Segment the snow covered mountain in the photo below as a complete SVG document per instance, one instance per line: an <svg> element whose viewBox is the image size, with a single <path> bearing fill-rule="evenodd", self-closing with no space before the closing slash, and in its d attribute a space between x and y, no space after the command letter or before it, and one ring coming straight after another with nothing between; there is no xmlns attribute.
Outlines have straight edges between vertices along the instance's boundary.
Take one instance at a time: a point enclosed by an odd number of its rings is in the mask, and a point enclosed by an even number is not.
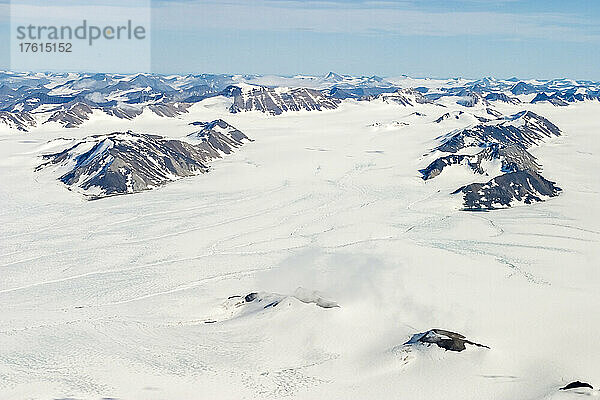
<svg viewBox="0 0 600 400"><path fill-rule="evenodd" d="M227 111L234 114L255 111L274 116L289 112L335 110L347 101L380 102L414 108L423 105L434 105L451 109L433 121L441 125L470 125L448 135L435 150L448 154L439 156L421 171L426 181L438 176L446 166L467 165L474 173L494 178L501 174L528 171L539 175L541 169L532 167L536 159L525 150L542 139L560 134L558 128L539 115L527 110L506 118L490 105L547 104L564 105L579 101L597 101L600 85L594 82L565 80L539 81L498 80L488 77L478 80L455 80L437 81L435 85L426 80L410 79L414 87L398 88L408 81L408 76L397 80L375 77L352 77L332 73L322 77L299 76L292 78L222 75L163 76L147 74L125 75L97 74L39 74L33 75L8 73L2 74L0 123L11 129L23 132L53 123L66 128L82 127L96 114L124 120L134 120L146 110L161 118L182 118L194 104L219 96L231 102ZM229 153L237 143L230 133L223 135L213 129L229 129L225 122L220 122L188 136L213 140L212 145ZM519 196L505 194L501 204L508 205ZM556 195L558 190L551 189L532 199ZM410 124L405 120L396 122L397 126ZM475 153L468 148L486 148ZM466 201L465 209L477 208L470 204ZM296 87L297 83L312 87ZM482 199L488 195L480 190Z"/></svg>
<svg viewBox="0 0 600 400"><path fill-rule="evenodd" d="M96 135L73 141L62 151L41 156L46 161L37 167L36 171L48 170L70 189L81 193L91 200L109 196L135 193L159 187L180 178L209 172L208 162L231 153L248 139L244 134L220 119L207 124L202 130L192 136L200 142L192 144L180 140L168 139L159 136L129 132L122 133L118 132L105 135ZM220 131L229 128L227 132Z"/></svg>
<svg viewBox="0 0 600 400"><path fill-rule="evenodd" d="M12 112L0 111L0 124L4 124L7 128L23 132L27 132L30 127L35 126L36 123L35 120L30 113L24 112Z"/></svg>
<svg viewBox="0 0 600 400"><path fill-rule="evenodd" d="M486 183L474 183L460 188L452 194L460 193L464 193L464 204L465 210L473 211L478 210L491 210L504 207L509 207L517 203L530 204L534 202L540 202L558 195L563 190L555 186L554 182L549 181L536 172L529 170L517 170L514 172L509 172L498 176Z"/></svg>
<svg viewBox="0 0 600 400"><path fill-rule="evenodd" d="M432 179L441 174L445 167L456 165L463 165L468 167L475 172L482 175L489 175L491 171L488 170L489 163L498 160L501 162L500 167L501 171L506 172L529 171L538 172L542 169L538 164L536 158L525 150L522 145L510 144L502 144L494 143L481 148L482 150L474 154L452 154L440 157L434 161L424 169L420 170L424 180Z"/></svg>
<svg viewBox="0 0 600 400"><path fill-rule="evenodd" d="M512 115L503 117L459 130L446 135L442 139L442 143L433 150L435 154L444 153L449 154L440 156L420 171L424 180L432 179L440 175L447 168L453 166L466 166L476 174L494 177L488 183L475 183L461 187L452 194L464 193L464 210L489 210L501 207L509 207L518 201L526 204L557 196L562 190L540 175L541 167L534 156L528 152L527 148L537 145L550 138L560 136L561 130L545 118L530 111L523 111Z"/></svg>
<svg viewBox="0 0 600 400"><path fill-rule="evenodd" d="M35 74L4 72L0 74L0 124L23 132L48 122L56 122L67 128L78 127L90 118L94 111L121 119L134 119L147 109L161 117L174 118L186 113L189 107L208 98L221 96L233 99L230 112L257 111L276 116L289 111L315 111L336 109L342 101L351 100L371 101L377 99L407 106L431 102L442 105L455 104L470 108L498 103L518 104L523 103L539 104L544 103L560 106L586 101L600 100L600 86L598 82L565 80L538 81L498 80L490 77L479 80L452 79L435 81L404 77L397 79L386 79L375 76L355 77L330 73L321 77L302 76L282 77L251 75L204 75L169 76L146 74L125 75L113 74Z"/></svg>
<svg viewBox="0 0 600 400"><path fill-rule="evenodd" d="M222 94L233 99L233 104L230 109L231 113L236 113L244 111L258 111L272 115L279 115L288 111L320 111L326 109L336 109L340 103L340 100L328 97L323 93L317 90L305 88L297 88L289 89L258 87L245 85L241 87L233 86L228 87Z"/></svg>
<svg viewBox="0 0 600 400"><path fill-rule="evenodd" d="M540 143L545 139L559 136L561 132L559 128L543 117L530 111L523 111L512 115L500 118L471 127L468 127L457 132L452 132L444 136L441 143L435 150L454 153L466 147L478 146L482 146L494 143L497 144L519 144L527 148Z"/></svg>
<svg viewBox="0 0 600 400"><path fill-rule="evenodd" d="M398 104L404 106L413 106L419 104L434 103L428 99L416 90L412 89L400 89L395 92L387 94L382 94L376 97L387 103L393 103Z"/></svg>
<svg viewBox="0 0 600 400"><path fill-rule="evenodd" d="M201 142L204 146L215 150L223 154L230 154L244 142L250 140L245 134L222 119L218 119L210 122L194 122L190 125L202 127L201 131L190 133L187 137Z"/></svg>

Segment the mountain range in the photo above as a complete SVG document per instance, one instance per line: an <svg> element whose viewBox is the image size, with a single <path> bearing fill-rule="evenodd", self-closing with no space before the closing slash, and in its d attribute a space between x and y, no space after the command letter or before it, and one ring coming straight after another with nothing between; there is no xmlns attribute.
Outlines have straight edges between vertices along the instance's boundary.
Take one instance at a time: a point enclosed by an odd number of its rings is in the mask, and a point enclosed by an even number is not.
<svg viewBox="0 0 600 400"><path fill-rule="evenodd" d="M297 76L293 77L275 77L252 75L216 75L202 74L185 76L142 74L129 75L109 74L55 74L0 72L0 124L24 132L46 123L57 123L66 128L78 127L89 119L95 112L123 119L134 119L146 110L162 117L175 117L188 112L189 107L208 98L220 96L231 99L230 113L257 111L273 115L294 111L318 111L335 109L345 100L366 101L381 100L409 106L415 103L426 103L444 104L449 101L465 107L486 106L497 102L514 104L547 102L556 106L564 106L572 103L600 99L600 83L591 81L578 81L565 79L547 80L501 80L486 78L478 80L448 79L444 80L416 79L405 77L384 79L376 76L354 77L330 73L322 77Z"/></svg>
<svg viewBox="0 0 600 400"><path fill-rule="evenodd" d="M0 76L0 125L11 131L23 133L52 125L61 129L79 128L96 115L121 120L134 120L145 112L160 118L187 118L194 105L211 98L220 98L228 105L227 112L233 114L256 112L275 117L290 112L312 112L335 110L345 104L384 104L406 108L435 107L443 113L432 122L442 125L451 120L463 126L442 136L428 158L435 157L419 171L425 181L438 177L448 167L463 166L473 173L473 181L455 190L452 194L464 196L464 210L487 210L548 199L559 194L561 189L541 175L541 164L527 149L562 133L560 129L544 117L526 109L526 105L545 103L554 106L565 106L571 103L600 100L600 82L565 80L501 80L488 77L477 80L448 79L384 78L370 76L354 77L331 72L324 76L305 76L283 77L251 75L172 75L138 74L130 75L108 74L38 74L2 72ZM162 185L176 178L208 171L206 162L234 151L247 137L222 119L198 124L200 130L180 139L131 132L99 133L74 143L56 154L43 154L43 167L69 165L71 170L57 177L60 181L92 198L136 192ZM497 111L502 106L523 107L523 111L510 115ZM390 128L409 125L406 121L395 122ZM148 155L161 162L147 162L142 159ZM426 117L421 111L414 111L411 115Z"/></svg>
<svg viewBox="0 0 600 400"><path fill-rule="evenodd" d="M243 133L222 120L196 124L202 129L189 135L189 141L171 139L156 135L135 133L131 131L97 135L71 140L60 152L42 155L43 163L37 167L36 171L47 170L70 189L79 192L89 199L97 199L110 196L135 193L156 188L181 178L209 172L209 162L229 154L249 140Z"/></svg>

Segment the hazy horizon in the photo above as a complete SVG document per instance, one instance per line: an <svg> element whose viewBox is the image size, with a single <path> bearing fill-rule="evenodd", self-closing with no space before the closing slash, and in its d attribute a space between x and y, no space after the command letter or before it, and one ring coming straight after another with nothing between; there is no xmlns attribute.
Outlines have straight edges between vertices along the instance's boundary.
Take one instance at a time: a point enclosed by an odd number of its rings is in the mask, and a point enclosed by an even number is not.
<svg viewBox="0 0 600 400"><path fill-rule="evenodd" d="M485 0L415 1L326 1L256 0L250 1L232 0L225 3L212 0L153 0L152 5L152 47L151 72L165 74L208 73L277 75L292 76L297 74L322 75L330 71L342 74L371 76L454 77L477 78L486 76L550 79L567 77L573 79L600 80L597 66L600 62L600 29L595 22L600 15L600 3L580 0L571 2L506 0L493 2ZM7 0L0 0L0 34L8 39L10 31L10 7ZM0 52L0 69L10 69L10 49L5 45ZM108 0L95 3L107 4Z"/></svg>

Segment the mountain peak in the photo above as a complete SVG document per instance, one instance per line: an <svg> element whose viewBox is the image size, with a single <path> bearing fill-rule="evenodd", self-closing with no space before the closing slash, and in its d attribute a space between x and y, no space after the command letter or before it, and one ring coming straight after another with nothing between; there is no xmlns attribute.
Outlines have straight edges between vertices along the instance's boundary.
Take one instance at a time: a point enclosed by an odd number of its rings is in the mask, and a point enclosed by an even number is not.
<svg viewBox="0 0 600 400"><path fill-rule="evenodd" d="M343 76L340 75L334 72L329 72L324 78L324 80L328 81L339 82L344 80Z"/></svg>

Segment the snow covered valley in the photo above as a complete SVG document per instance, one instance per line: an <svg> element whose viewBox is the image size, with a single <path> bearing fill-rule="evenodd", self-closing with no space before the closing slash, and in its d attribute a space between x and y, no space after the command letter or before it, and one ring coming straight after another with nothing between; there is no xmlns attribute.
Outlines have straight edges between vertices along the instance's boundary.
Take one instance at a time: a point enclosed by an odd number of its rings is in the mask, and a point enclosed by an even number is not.
<svg viewBox="0 0 600 400"><path fill-rule="evenodd" d="M528 110L545 117L563 132L527 150L543 164L543 176L562 188L560 195L537 202L484 212L462 211L462 196L450 194L463 185L491 180L457 164L435 179L423 180L418 171L431 163L429 153L440 144L440 137L475 122L451 118L435 123L442 115L455 110L473 112L472 108L424 103L410 107L382 101L344 101L336 110L288 112L274 116L255 111L230 114L230 101L216 96L192 105L186 114L166 119L144 113L132 121L95 117L73 130L51 125L25 133L3 132L0 136L0 393L2 399L401 399L525 399L572 399L598 395L597 389L558 390L577 380L600 387L600 342L596 340L600 322L600 269L600 179L599 101L586 101L559 108L551 104L493 104L505 116ZM189 123L223 119L254 140L210 165L210 173L187 177L149 191L88 201L48 173L35 171L43 154L55 152L56 138L77 138L128 130L183 139L196 129ZM490 348L467 344L465 351L453 351L411 338L432 329L447 330Z"/></svg>

